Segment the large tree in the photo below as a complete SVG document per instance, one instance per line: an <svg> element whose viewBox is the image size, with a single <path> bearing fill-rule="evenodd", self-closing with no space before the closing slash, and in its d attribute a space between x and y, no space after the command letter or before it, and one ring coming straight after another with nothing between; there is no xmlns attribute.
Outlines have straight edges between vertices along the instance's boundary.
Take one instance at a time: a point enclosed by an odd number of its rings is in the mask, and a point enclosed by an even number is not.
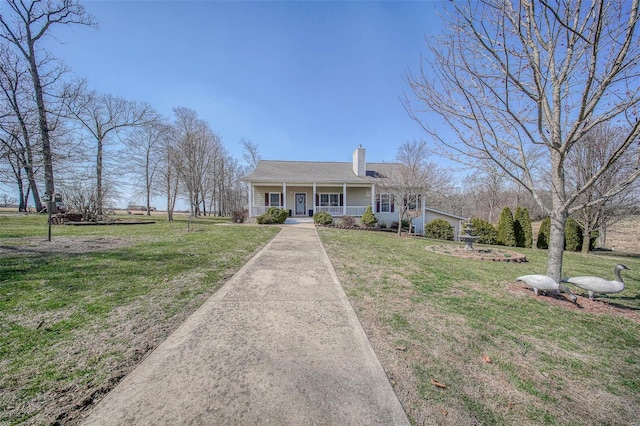
<svg viewBox="0 0 640 426"><path fill-rule="evenodd" d="M9 12L0 14L0 37L14 47L19 54L23 56L27 63L33 87L35 100L37 107L41 148L44 166L45 188L52 198L55 191L53 165L53 156L50 136L51 128L48 115L49 112L44 88L43 75L49 72L45 65L49 60L48 54L39 48L41 40L48 35L52 26L80 24L85 25L95 25L93 17L85 12L84 7L74 0L5 0L8 7L3 9Z"/></svg>
<svg viewBox="0 0 640 426"><path fill-rule="evenodd" d="M99 94L93 91L69 98L68 111L69 115L79 123L81 128L90 134L96 146L95 156L96 198L97 214L102 216L105 197L105 189L103 183L105 152L105 146L111 138L124 129L145 125L155 119L155 113L150 106L144 103L134 102L108 94Z"/></svg>
<svg viewBox="0 0 640 426"><path fill-rule="evenodd" d="M538 0L515 1L497 0L470 1L449 3L442 35L428 41L429 54L425 57L419 73L408 73L407 79L414 97L405 97L405 107L442 151L451 158L474 167L491 162L529 191L551 218L551 232L546 273L557 280L561 278L565 220L571 211L580 208L580 196L603 177L607 170L636 145L640 132L640 123L635 116L640 100L640 42L638 34L639 0L624 1ZM613 121L624 128L625 133L608 157L586 182L577 187L568 187L565 175L566 161L570 151L583 143L585 135L599 124ZM624 191L640 173L636 172L600 197L607 198ZM545 204L543 195L550 192L551 204Z"/></svg>

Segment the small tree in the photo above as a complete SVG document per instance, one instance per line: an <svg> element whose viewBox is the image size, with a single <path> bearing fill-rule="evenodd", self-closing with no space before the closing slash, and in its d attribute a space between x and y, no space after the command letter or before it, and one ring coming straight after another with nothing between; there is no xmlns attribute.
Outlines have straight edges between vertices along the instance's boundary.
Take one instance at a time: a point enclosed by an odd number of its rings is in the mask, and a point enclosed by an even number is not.
<svg viewBox="0 0 640 426"><path fill-rule="evenodd" d="M549 217L546 217L542 222L539 229L537 239L536 247L539 249L548 249L549 245L550 229L551 225L551 221Z"/></svg>
<svg viewBox="0 0 640 426"><path fill-rule="evenodd" d="M531 248L533 236L531 221L529 213L527 208L522 208L518 206L515 213L514 222L514 230L516 238L517 246L522 247Z"/></svg>
<svg viewBox="0 0 640 426"><path fill-rule="evenodd" d="M372 210L372 208L369 204L366 209L364 213L361 218L361 223L365 226L370 227L375 225L378 221L378 220L375 216Z"/></svg>
<svg viewBox="0 0 640 426"><path fill-rule="evenodd" d="M443 219L434 219L426 224L424 231L425 237L430 238L440 239L447 240L454 240L454 228L450 223Z"/></svg>
<svg viewBox="0 0 640 426"><path fill-rule="evenodd" d="M514 228L514 221L512 212L509 207L505 207L502 211L500 217L497 229L498 229L498 242L506 246L516 246L516 238Z"/></svg>
<svg viewBox="0 0 640 426"><path fill-rule="evenodd" d="M485 220L478 218L472 218L471 222L474 229L474 235L479 237L477 242L481 244L488 244L493 245L497 244L498 240L498 233L496 229L492 224Z"/></svg>
<svg viewBox="0 0 640 426"><path fill-rule="evenodd" d="M570 251L580 251L582 247L582 229L576 220L572 218L568 218L565 224L565 250Z"/></svg>

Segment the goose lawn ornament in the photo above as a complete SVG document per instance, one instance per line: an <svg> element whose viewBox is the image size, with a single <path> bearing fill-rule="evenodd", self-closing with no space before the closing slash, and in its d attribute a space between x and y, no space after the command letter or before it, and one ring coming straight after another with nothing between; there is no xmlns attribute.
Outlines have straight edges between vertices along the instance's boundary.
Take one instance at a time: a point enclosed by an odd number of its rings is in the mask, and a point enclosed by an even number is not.
<svg viewBox="0 0 640 426"><path fill-rule="evenodd" d="M592 302L594 293L617 293L623 291L625 286L622 278L619 272L624 269L629 270L629 268L621 264L617 264L614 269L615 280L609 281L599 277L591 276L584 276L565 278L561 281L563 282L570 283L578 287L588 291L589 297Z"/></svg>
<svg viewBox="0 0 640 426"><path fill-rule="evenodd" d="M546 275L536 274L531 275L527 275L523 276L517 278L516 281L521 281L533 288L536 296L538 295L539 291L542 291L546 294L547 291L563 291L569 294L572 302L576 303L577 297L568 289L564 286L555 281L554 279Z"/></svg>

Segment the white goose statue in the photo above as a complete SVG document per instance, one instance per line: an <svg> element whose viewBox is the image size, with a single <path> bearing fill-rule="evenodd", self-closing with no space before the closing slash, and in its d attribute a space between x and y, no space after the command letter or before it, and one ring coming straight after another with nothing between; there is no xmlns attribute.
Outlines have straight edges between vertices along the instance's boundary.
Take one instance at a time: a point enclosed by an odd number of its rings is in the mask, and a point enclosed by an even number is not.
<svg viewBox="0 0 640 426"><path fill-rule="evenodd" d="M531 275L527 275L518 277L515 281L521 281L533 288L534 292L536 296L538 295L540 290L546 294L547 291L563 291L569 294L569 296L572 302L576 303L577 297L568 289L564 286L555 281L554 279L546 275L536 274Z"/></svg>
<svg viewBox="0 0 640 426"><path fill-rule="evenodd" d="M609 281L599 277L591 276L584 276L565 278L561 281L563 282L570 283L578 287L588 291L589 297L592 302L594 293L608 294L609 293L618 293L624 290L625 285L620 274L620 270L629 270L629 268L622 264L617 264L614 269L615 280Z"/></svg>

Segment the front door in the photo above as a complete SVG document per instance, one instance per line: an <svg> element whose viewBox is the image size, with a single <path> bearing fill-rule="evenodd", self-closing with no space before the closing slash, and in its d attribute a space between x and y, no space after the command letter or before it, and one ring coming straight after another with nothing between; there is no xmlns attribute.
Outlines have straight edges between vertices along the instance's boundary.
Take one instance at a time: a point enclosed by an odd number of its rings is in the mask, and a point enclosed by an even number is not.
<svg viewBox="0 0 640 426"><path fill-rule="evenodd" d="M306 193L296 193L295 196L295 215L305 215L306 213Z"/></svg>

